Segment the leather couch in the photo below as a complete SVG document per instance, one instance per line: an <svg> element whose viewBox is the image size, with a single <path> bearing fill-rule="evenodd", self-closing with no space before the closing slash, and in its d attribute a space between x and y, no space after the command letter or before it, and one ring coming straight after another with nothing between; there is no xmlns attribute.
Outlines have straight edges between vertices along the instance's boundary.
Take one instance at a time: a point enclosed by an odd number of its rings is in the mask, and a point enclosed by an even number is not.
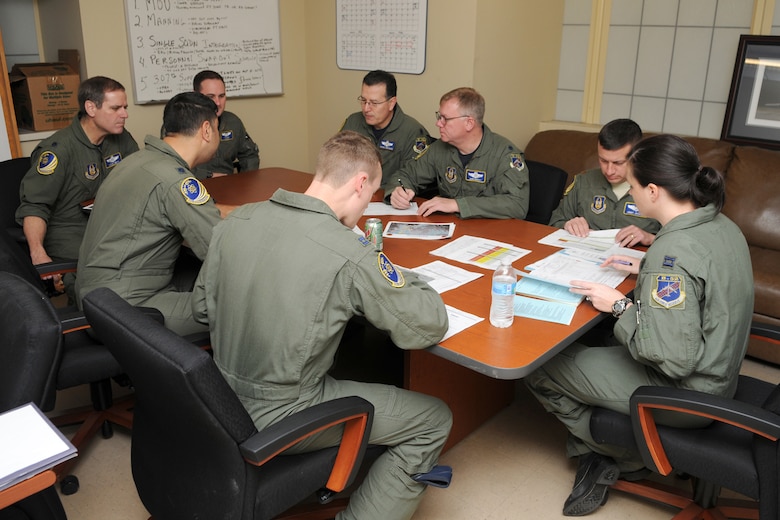
<svg viewBox="0 0 780 520"><path fill-rule="evenodd" d="M691 137L686 139L695 147L703 165L714 167L724 173L726 182L726 200L723 212L740 227L746 238L750 250L755 287L754 320L780 326L780 152L749 146L744 146L709 138ZM598 167L597 146L597 133L572 130L546 130L536 134L525 147L526 159L554 165L566 171L570 182L574 175L590 168ZM751 339L747 355L776 364L780 364L780 345Z"/></svg>

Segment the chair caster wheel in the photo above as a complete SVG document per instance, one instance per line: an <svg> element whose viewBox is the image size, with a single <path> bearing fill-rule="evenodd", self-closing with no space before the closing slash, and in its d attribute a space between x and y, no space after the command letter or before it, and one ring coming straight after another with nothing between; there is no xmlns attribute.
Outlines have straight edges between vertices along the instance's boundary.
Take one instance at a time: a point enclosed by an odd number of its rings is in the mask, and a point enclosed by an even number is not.
<svg viewBox="0 0 780 520"><path fill-rule="evenodd" d="M79 481L77 477L73 475L67 475L61 480L60 485L60 490L63 495L71 495L75 493L79 490Z"/></svg>

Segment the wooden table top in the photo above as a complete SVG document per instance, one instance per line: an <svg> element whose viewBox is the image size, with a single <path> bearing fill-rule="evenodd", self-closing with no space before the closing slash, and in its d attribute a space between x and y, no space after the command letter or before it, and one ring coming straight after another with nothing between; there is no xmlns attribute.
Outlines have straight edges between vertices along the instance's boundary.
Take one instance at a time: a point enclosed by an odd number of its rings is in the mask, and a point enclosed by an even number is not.
<svg viewBox="0 0 780 520"><path fill-rule="evenodd" d="M443 245L441 241L384 238L384 251L392 262L410 269L439 259L468 270L483 274L481 278L441 294L445 303L460 310L485 318L483 321L430 348L430 352L476 371L498 379L515 379L522 378L574 341L606 316L597 311L587 301L580 304L570 325L563 325L516 316L511 327L502 329L491 326L488 319L491 296L492 271L434 256L428 252ZM380 216L384 223L393 220L436 222L455 222L454 238L464 235L478 236L512 244L532 251L513 263L514 267L520 269L557 251L555 247L539 244L538 240L552 232L555 228L522 220L472 219L460 219L456 215L436 214L429 217ZM260 170L211 179L204 182L218 204L236 205L268 199L278 187L303 193L311 180L311 174L280 168L266 168ZM625 294L633 289L637 278L632 275L617 288ZM374 198L380 201L381 193Z"/></svg>

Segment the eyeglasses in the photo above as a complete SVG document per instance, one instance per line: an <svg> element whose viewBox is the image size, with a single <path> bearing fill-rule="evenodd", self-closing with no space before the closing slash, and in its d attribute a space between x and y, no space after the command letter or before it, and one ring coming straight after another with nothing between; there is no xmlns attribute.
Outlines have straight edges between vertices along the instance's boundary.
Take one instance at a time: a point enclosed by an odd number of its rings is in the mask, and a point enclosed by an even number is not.
<svg viewBox="0 0 780 520"><path fill-rule="evenodd" d="M373 107L386 103L393 98L387 98L386 100L382 101L378 101L368 100L362 96L358 96L357 99L359 102L361 106L366 105Z"/></svg>
<svg viewBox="0 0 780 520"><path fill-rule="evenodd" d="M438 122L442 122L444 126L445 125L451 120L461 118L465 118L472 117L468 115L464 115L449 117L444 116L437 111L435 113L436 121Z"/></svg>

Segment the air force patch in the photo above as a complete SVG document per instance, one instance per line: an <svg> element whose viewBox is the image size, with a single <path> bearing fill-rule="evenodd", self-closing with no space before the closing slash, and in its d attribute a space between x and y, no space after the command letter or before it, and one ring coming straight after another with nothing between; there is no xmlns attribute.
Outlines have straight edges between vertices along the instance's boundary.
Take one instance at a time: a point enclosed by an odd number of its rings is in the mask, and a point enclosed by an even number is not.
<svg viewBox="0 0 780 520"><path fill-rule="evenodd" d="M37 172L42 175L49 175L53 173L56 169L58 165L58 159L55 153L50 151L45 151L40 155L37 167Z"/></svg>
<svg viewBox="0 0 780 520"><path fill-rule="evenodd" d="M457 172L455 168L450 166L446 168L445 179L450 183L454 183L457 179Z"/></svg>
<svg viewBox="0 0 780 520"><path fill-rule="evenodd" d="M634 202L626 202L624 206L623 214L630 216L641 217L641 214L637 206Z"/></svg>
<svg viewBox="0 0 780 520"><path fill-rule="evenodd" d="M379 143L379 148L384 150L393 151L395 146L395 142L390 140L385 139L381 139Z"/></svg>
<svg viewBox="0 0 780 520"><path fill-rule="evenodd" d="M189 204L198 205L206 204L210 198L210 196L204 185L197 179L193 177L187 177L181 182L180 189L186 200Z"/></svg>
<svg viewBox="0 0 780 520"><path fill-rule="evenodd" d="M603 213L606 209L606 197L602 195L595 195L592 203L590 208L593 213L598 214Z"/></svg>
<svg viewBox="0 0 780 520"><path fill-rule="evenodd" d="M226 130L221 132L221 141L228 141L233 140L234 136L233 131L231 130Z"/></svg>
<svg viewBox="0 0 780 520"><path fill-rule="evenodd" d="M679 275L664 275L660 274L655 276L655 286L651 294L652 296L651 307L659 307L667 309L675 309L680 310L685 308L684 303L686 298L683 277Z"/></svg>
<svg viewBox="0 0 780 520"><path fill-rule="evenodd" d="M423 137L420 137L416 138L415 143L413 147L413 151L418 154L422 153L428 147L428 143L427 138Z"/></svg>
<svg viewBox="0 0 780 520"><path fill-rule="evenodd" d="M510 154L510 166L515 169L522 172L525 166L520 154Z"/></svg>
<svg viewBox="0 0 780 520"><path fill-rule="evenodd" d="M405 280L403 274L395 267L384 253L379 252L377 256L378 268L383 277L390 283L392 287L399 288L405 286Z"/></svg>
<svg viewBox="0 0 780 520"><path fill-rule="evenodd" d="M89 180L93 180L97 179L100 174L100 171L96 163L92 163L87 165L87 169L85 172L85 177Z"/></svg>

